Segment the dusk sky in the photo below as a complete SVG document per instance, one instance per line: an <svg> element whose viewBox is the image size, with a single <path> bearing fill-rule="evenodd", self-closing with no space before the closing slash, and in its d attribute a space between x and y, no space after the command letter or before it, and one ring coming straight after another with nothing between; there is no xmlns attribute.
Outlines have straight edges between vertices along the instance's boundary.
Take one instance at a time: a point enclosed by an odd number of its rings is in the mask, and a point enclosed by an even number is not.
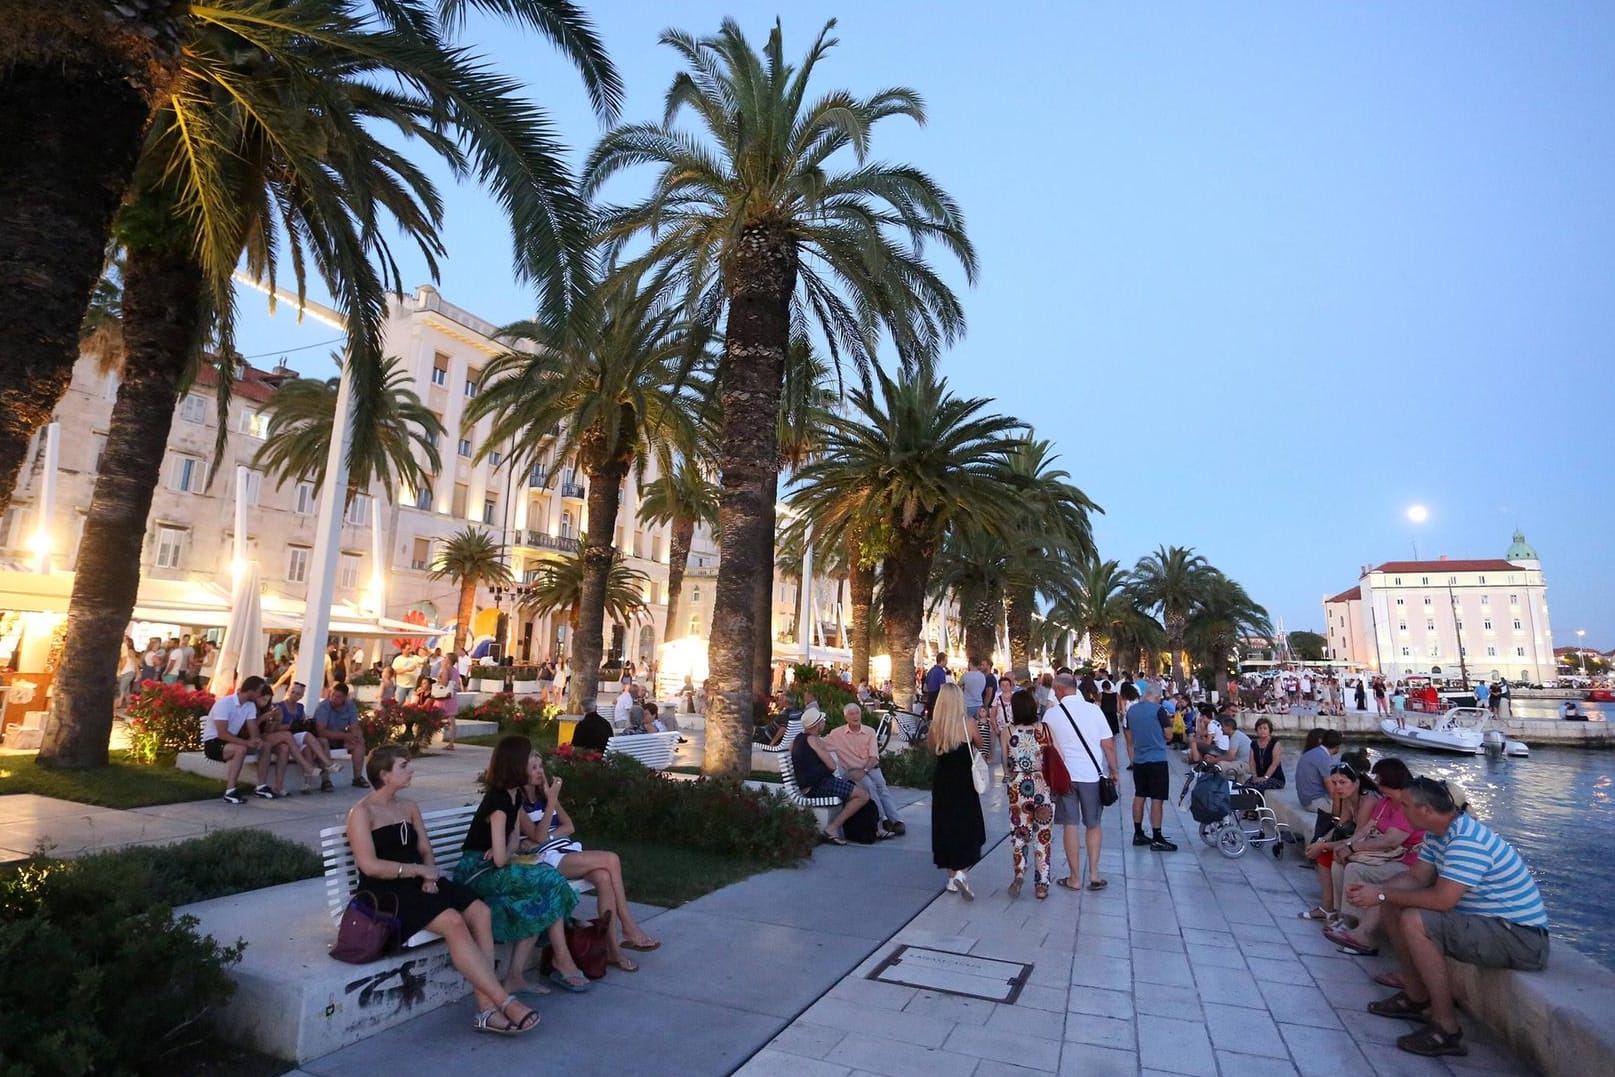
<svg viewBox="0 0 1615 1077"><path fill-rule="evenodd" d="M733 14L760 48L777 12L785 16L786 52L795 61L831 15L841 42L815 73L819 91L908 85L924 95L931 121L875 129L874 155L928 170L961 204L981 259L980 285L964 294L970 329L943 369L960 394L982 395L1052 439L1076 482L1106 510L1094 521L1101 554L1127 565L1162 543L1192 546L1241 583L1289 629L1322 629L1320 599L1356 583L1359 567L1418 553L1501 557L1517 525L1540 550L1557 644L1615 648L1614 508L1599 483L1615 464L1615 5L1557 4L1309 5L585 2L627 84L626 120L656 119L676 58L656 43L670 24L701 34ZM511 282L508 232L491 198L446 180L444 298L500 325L532 314L533 295ZM576 76L544 42L473 20L468 38L500 66L525 80L580 158L600 133ZM330 340L330 328L293 322L244 290L238 349L269 367L282 351ZM325 377L328 347L287 353L293 367ZM1422 503L1430 518L1415 531L1405 510ZM405 263L410 283L427 283L419 262Z"/></svg>

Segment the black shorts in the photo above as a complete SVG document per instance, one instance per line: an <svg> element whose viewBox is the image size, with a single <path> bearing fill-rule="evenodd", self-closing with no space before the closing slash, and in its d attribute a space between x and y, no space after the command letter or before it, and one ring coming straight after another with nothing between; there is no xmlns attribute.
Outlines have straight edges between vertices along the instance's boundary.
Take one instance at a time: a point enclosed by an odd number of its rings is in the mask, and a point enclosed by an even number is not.
<svg viewBox="0 0 1615 1077"><path fill-rule="evenodd" d="M1162 801L1169 799L1169 774L1167 761L1135 763L1132 770L1135 798Z"/></svg>
<svg viewBox="0 0 1615 1077"><path fill-rule="evenodd" d="M206 758L216 762L225 762L224 747L224 741L218 738L211 738L204 741L203 751Z"/></svg>

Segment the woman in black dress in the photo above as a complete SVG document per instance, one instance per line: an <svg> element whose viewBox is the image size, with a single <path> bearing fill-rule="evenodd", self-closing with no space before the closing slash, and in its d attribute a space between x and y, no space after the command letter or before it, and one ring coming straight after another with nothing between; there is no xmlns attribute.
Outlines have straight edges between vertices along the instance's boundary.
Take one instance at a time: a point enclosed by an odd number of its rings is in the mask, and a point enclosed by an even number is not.
<svg viewBox="0 0 1615 1077"><path fill-rule="evenodd" d="M979 799L971 776L973 752L979 749L979 731L967 720L962 692L956 684L945 682L937 696L927 740L937 758L933 786L932 809L933 862L948 873L947 890L958 892L967 902L974 899L967 880L967 870L979 862L985 842L985 827Z"/></svg>
<svg viewBox="0 0 1615 1077"><path fill-rule="evenodd" d="M452 963L474 989L479 1009L473 1028L506 1035L528 1032L539 1023L539 1016L504 989L495 971L490 909L469 889L439 875L418 805L397 795L412 782L413 772L408 750L398 745L383 745L370 752L365 768L372 788L348 813L347 836L359 873L358 889L374 894L382 911L390 911L396 899L402 940L425 928L441 936L448 945Z"/></svg>

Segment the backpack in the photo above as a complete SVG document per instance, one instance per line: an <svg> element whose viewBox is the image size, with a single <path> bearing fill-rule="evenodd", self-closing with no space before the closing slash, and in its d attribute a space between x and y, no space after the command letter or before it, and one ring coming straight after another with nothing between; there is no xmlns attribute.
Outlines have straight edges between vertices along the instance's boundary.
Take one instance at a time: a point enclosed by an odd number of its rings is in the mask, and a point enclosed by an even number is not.
<svg viewBox="0 0 1615 1077"><path fill-rule="evenodd" d="M874 801L870 800L860 810L847 820L843 827L843 835L848 842L869 845L877 841L880 816Z"/></svg>
<svg viewBox="0 0 1615 1077"><path fill-rule="evenodd" d="M1192 817L1199 823L1219 823L1231 813L1231 799L1228 780L1219 773L1208 771L1197 778L1190 795L1190 809Z"/></svg>

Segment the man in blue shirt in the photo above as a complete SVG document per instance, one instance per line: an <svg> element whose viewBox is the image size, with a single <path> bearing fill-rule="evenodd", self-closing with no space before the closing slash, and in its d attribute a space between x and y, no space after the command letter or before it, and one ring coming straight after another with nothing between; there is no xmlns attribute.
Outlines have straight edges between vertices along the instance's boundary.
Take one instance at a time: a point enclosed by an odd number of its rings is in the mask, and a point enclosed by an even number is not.
<svg viewBox="0 0 1615 1077"><path fill-rule="evenodd" d="M368 781L363 777L366 749L356 703L350 699L350 687L344 682L336 682L332 687L327 697L319 703L311 717L315 727L315 732L330 748L345 748L349 753L353 771L352 785L356 788L370 789Z"/></svg>
<svg viewBox="0 0 1615 1077"><path fill-rule="evenodd" d="M938 694L942 685L948 681L949 675L946 663L946 653L937 653L935 664L926 673L923 684L924 698L924 712L927 717L931 715Z"/></svg>
<svg viewBox="0 0 1615 1077"><path fill-rule="evenodd" d="M1169 778L1165 729L1171 724L1171 714L1161 705L1159 695L1151 685L1140 698L1135 684L1123 684L1121 693L1123 702L1130 703L1126 711L1127 738L1132 764L1134 795L1132 811L1135 828L1134 846L1147 846L1156 851L1177 851L1177 845L1165 838L1162 829L1164 805L1169 795ZM1150 814L1154 835L1146 835L1142 826L1146 799L1150 802Z"/></svg>
<svg viewBox="0 0 1615 1077"><path fill-rule="evenodd" d="M1546 966L1549 947L1546 912L1533 877L1511 845L1464 811L1463 798L1451 784L1419 776L1400 792L1409 824L1426 834L1417 862L1409 871L1383 884L1359 883L1345 889L1345 900L1360 908L1383 907L1382 926L1395 948L1404 988L1388 998L1369 1004L1371 1014L1428 1023L1425 1027L1397 1040L1400 1049L1427 1056L1468 1054L1455 1013L1447 962L1448 957L1480 967L1538 971Z"/></svg>
<svg viewBox="0 0 1615 1077"><path fill-rule="evenodd" d="M1302 753L1297 763L1295 779L1298 802L1304 812L1312 813L1320 811L1327 812L1331 809L1331 801L1325 785L1325 778L1339 753L1343 744L1343 738L1339 730L1319 730L1320 738L1316 746Z"/></svg>

